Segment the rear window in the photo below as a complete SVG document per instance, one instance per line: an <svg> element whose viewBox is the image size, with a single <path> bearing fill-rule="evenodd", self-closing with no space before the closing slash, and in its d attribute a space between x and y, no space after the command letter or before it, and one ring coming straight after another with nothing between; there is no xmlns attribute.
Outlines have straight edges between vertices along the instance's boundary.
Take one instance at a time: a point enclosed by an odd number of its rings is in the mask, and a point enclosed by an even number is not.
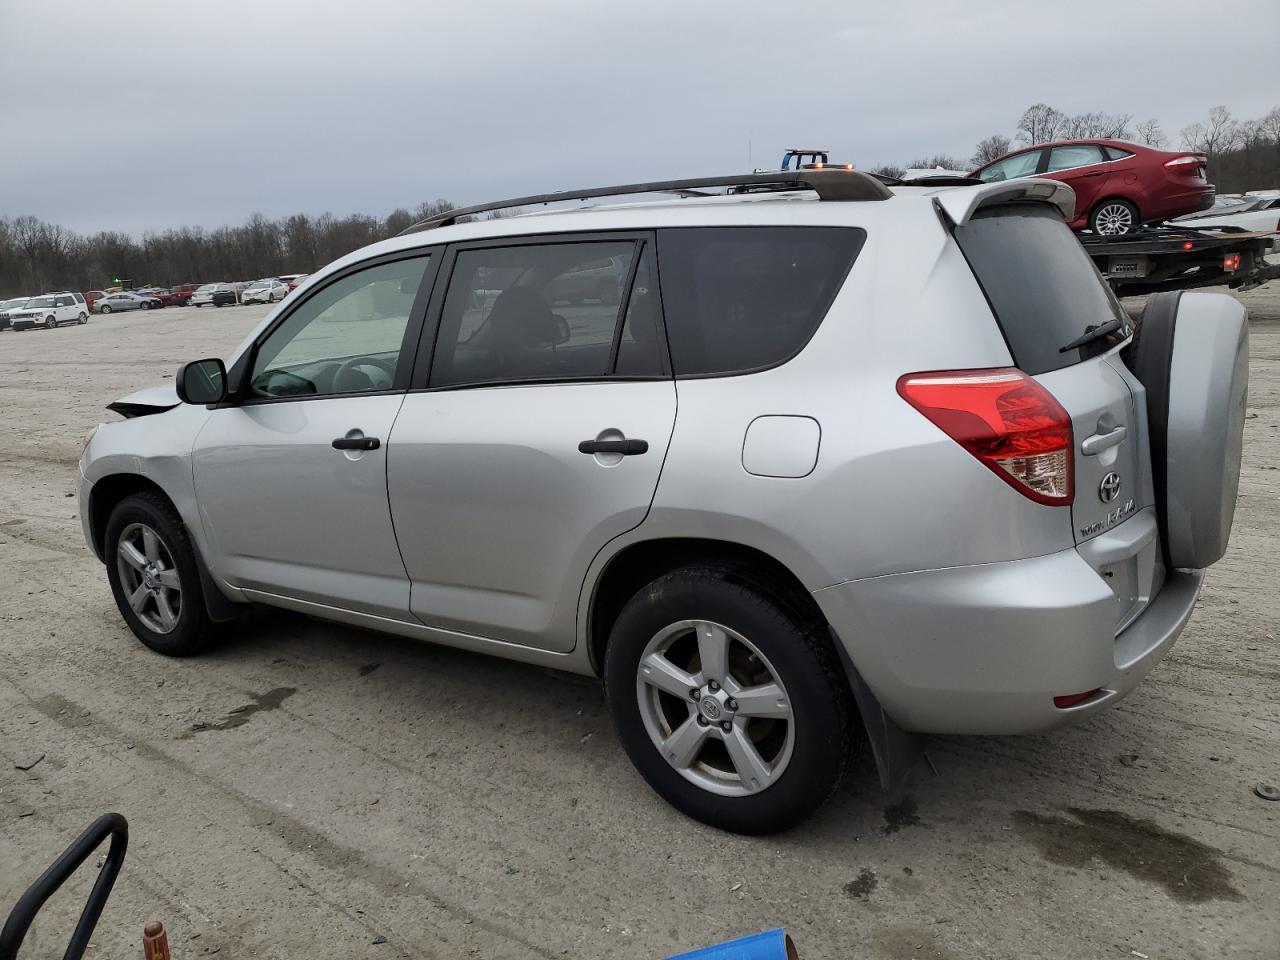
<svg viewBox="0 0 1280 960"><path fill-rule="evenodd" d="M825 315L866 237L865 231L855 228L805 227L738 227L730 228L671 228L657 232L662 304L675 376L724 375L762 369L786 362L806 344Z"/></svg>
<svg viewBox="0 0 1280 960"><path fill-rule="evenodd" d="M1055 210L1041 203L1002 205L977 212L969 223L955 228L954 235L987 298L1017 366L1032 376L1067 367L1106 351L1128 333L1127 329L1118 335L1060 353L1060 348L1093 327L1118 319L1128 322L1126 315L1086 253Z"/></svg>

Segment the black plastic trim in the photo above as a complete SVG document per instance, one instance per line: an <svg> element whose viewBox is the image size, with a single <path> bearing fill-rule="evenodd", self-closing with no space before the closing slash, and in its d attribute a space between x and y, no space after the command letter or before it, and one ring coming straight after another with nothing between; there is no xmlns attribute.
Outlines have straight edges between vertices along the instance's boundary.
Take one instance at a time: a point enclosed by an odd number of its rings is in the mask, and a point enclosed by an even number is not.
<svg viewBox="0 0 1280 960"><path fill-rule="evenodd" d="M1145 389L1151 467L1161 549L1166 568L1172 569L1169 552L1168 519L1168 422L1170 391L1171 365L1177 317L1182 291L1169 291L1152 295L1143 310L1133 338L1122 353L1122 357Z"/></svg>
<svg viewBox="0 0 1280 960"><path fill-rule="evenodd" d="M124 861L128 842L128 823L122 815L112 812L103 815L93 822L20 897L0 931L0 960L17 960L18 952L31 925L44 905L106 839L110 838L110 846L64 954L64 960L81 960Z"/></svg>

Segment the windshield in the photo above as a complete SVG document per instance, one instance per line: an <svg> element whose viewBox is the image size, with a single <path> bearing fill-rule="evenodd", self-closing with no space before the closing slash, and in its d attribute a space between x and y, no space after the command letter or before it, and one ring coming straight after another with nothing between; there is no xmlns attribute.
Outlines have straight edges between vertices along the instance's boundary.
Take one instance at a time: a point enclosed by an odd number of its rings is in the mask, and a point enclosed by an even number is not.
<svg viewBox="0 0 1280 960"><path fill-rule="evenodd" d="M206 293L211 292L218 288L218 284L206 284L199 287L196 292L199 293Z"/></svg>
<svg viewBox="0 0 1280 960"><path fill-rule="evenodd" d="M255 281L247 286L245 290L251 290L268 288L271 285L266 281Z"/></svg>
<svg viewBox="0 0 1280 960"><path fill-rule="evenodd" d="M0 303L0 310L6 310L15 309L23 305L28 301L24 298L16 298Z"/></svg>
<svg viewBox="0 0 1280 960"><path fill-rule="evenodd" d="M54 297L38 297L30 300L26 302L26 307L35 309L46 308L54 306Z"/></svg>

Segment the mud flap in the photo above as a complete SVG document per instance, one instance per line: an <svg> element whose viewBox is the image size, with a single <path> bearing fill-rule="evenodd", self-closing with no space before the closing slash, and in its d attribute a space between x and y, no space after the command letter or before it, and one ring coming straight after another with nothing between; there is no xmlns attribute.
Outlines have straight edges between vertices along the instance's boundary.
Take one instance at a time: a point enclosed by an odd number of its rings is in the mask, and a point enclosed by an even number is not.
<svg viewBox="0 0 1280 960"><path fill-rule="evenodd" d="M882 787L890 796L900 789L923 752L923 736L903 730L885 712L879 701L858 672L842 643L833 637L863 722L876 764Z"/></svg>
<svg viewBox="0 0 1280 960"><path fill-rule="evenodd" d="M250 609L248 604L234 602L225 595L215 582L204 561L199 548L192 542L192 550L199 573L202 592L209 619L215 622L226 622L241 619L247 615Z"/></svg>

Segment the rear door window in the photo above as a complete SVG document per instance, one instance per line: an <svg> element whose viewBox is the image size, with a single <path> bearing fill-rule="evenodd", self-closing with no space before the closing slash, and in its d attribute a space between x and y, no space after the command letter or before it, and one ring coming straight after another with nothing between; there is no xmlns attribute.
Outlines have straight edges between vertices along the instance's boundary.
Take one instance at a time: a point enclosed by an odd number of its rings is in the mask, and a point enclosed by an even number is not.
<svg viewBox="0 0 1280 960"><path fill-rule="evenodd" d="M663 312L674 373L679 377L718 375L748 372L781 364L799 352L817 329L867 237L862 229L841 227L734 227L730 228L672 228L658 231L659 271Z"/></svg>
<svg viewBox="0 0 1280 960"><path fill-rule="evenodd" d="M1069 230L1056 210L1042 203L1014 203L979 210L969 223L955 228L954 235L987 298L1017 366L1028 374L1037 375L1069 366L1104 352L1128 334L1127 327L1115 336L1063 352L1059 349L1091 328L1118 319L1127 324L1127 316L1075 236Z"/></svg>
<svg viewBox="0 0 1280 960"><path fill-rule="evenodd" d="M1085 166L1102 162L1104 158L1101 148L1094 145L1073 145L1051 148L1046 172L1053 172Z"/></svg>
<svg viewBox="0 0 1280 960"><path fill-rule="evenodd" d="M430 376L430 386L602 378L610 374L626 296L640 245L635 239L530 244L464 249L457 253L443 307Z"/></svg>

